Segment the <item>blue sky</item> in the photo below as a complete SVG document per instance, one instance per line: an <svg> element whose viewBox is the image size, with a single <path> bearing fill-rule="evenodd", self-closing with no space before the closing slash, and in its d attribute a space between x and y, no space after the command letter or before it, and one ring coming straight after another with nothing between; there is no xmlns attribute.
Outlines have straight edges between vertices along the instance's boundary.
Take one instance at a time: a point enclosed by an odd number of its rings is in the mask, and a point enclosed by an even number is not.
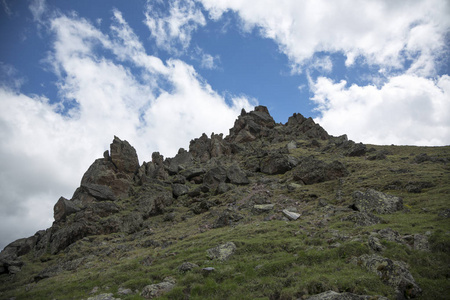
<svg viewBox="0 0 450 300"><path fill-rule="evenodd" d="M381 144L450 145L450 3L445 0L388 1L267 0L258 2L239 0L99 1L1 0L0 5L0 152L0 188L3 192L0 215L0 248L14 239L30 235L51 225L53 205L61 195L69 199L89 165L107 149L114 135L127 140L136 148L141 162L150 160L153 150L171 158L182 147L187 148L190 140L204 133L227 133L242 108L249 110L257 104L266 105L276 121L284 124L294 112L312 117L332 135L346 134L357 142Z"/></svg>

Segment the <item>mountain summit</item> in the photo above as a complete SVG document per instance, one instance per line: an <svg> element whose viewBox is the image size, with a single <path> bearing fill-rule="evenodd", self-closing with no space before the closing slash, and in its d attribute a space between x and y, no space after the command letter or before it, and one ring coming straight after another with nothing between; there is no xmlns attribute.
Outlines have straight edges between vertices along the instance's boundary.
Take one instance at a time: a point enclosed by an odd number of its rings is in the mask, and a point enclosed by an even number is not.
<svg viewBox="0 0 450 300"><path fill-rule="evenodd" d="M450 191L449 147L369 146L349 140L346 136L333 137L310 118L295 113L286 124L277 124L263 105L249 112L243 110L226 137L221 134L204 135L191 141L188 150L180 149L175 157L165 159L158 151L152 154L151 161L140 164L136 151L127 141L114 137L109 149L87 169L71 199L59 198L54 207L54 222L50 228L38 231L35 235L12 242L0 254L0 299L142 299L146 298L179 299L374 299L444 298L448 293L450 229L448 195Z"/></svg>

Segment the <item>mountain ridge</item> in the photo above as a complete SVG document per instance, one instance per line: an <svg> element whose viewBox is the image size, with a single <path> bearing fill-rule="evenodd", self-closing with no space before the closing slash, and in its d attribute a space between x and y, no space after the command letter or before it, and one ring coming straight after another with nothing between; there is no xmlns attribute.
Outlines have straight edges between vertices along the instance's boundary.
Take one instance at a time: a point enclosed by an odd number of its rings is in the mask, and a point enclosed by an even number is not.
<svg viewBox="0 0 450 300"><path fill-rule="evenodd" d="M408 157L397 157L395 146L374 146L369 149L366 145L348 140L347 136L333 137L311 119L298 114L291 116L286 124L276 124L266 107L258 106L250 113L243 110L226 137L221 134L204 135L191 141L188 150L181 148L174 157L165 159L159 152L153 152L151 161L140 164L136 151L126 140L115 137L108 150L88 168L71 199L60 198L54 206L54 223L49 229L39 231L33 236L12 242L0 253L0 272L3 282L26 282L34 287L59 276L82 269L97 259L103 255L78 249L81 244L92 243L99 237L121 238L126 253L148 248L165 250L189 237L205 234L215 230L252 226L260 222L305 222L301 227L327 228L341 222L358 227L376 227L388 223L386 215L408 214L410 204L405 205L402 197L385 193L378 189L419 196L430 189L444 196L450 189L444 184L449 177L449 147L440 147ZM364 238L364 247L356 250L346 263L365 267L366 271L376 274L390 290L377 297L392 296L402 299L421 297L424 288L417 283L404 262L379 255L388 249L381 241L394 242L410 250L429 253L431 249L448 260L448 231L418 232L410 236L380 228ZM349 289L352 293L342 288L325 285L321 288L304 288L281 297L282 289L277 288L267 297L271 299L287 299L313 297L332 297L316 299L348 299L342 297L365 297L356 287ZM136 297L151 298L155 295L172 298L177 285L186 286L178 280L160 278L164 292L148 292L148 285L140 285ZM147 239L159 230L171 231L169 224L187 224L183 234L174 240ZM434 209L439 211L435 220L425 222L421 231L431 222L448 225L448 201L436 201ZM354 175L376 167L383 166L371 176L388 176L390 181ZM330 243L326 249L339 252L342 243L346 248L349 239L333 238L335 243ZM424 180L419 172L411 170L428 164L432 180ZM24 295L13 289L1 288L0 293ZM230 252L239 251L246 244L242 240L243 245L232 246ZM189 228L188 224L194 219L200 223ZM187 299L192 292L188 284L189 293L183 292ZM440 240L437 247L430 240ZM448 268L441 271L443 279ZM407 180L408 176L418 180ZM31 266L37 270L27 270ZM403 180L391 180L397 177Z"/></svg>

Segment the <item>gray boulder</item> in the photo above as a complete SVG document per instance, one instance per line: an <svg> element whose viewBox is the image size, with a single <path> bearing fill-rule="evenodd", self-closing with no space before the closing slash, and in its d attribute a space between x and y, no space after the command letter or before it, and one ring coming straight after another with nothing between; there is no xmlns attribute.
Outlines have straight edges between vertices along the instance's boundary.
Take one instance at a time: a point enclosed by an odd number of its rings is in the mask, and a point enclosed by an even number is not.
<svg viewBox="0 0 450 300"><path fill-rule="evenodd" d="M174 158L168 159L166 159L166 162L168 162L168 171L170 175L174 175L180 171L185 169L193 163L193 159L192 154L188 152L184 149L180 148L177 154Z"/></svg>
<svg viewBox="0 0 450 300"><path fill-rule="evenodd" d="M260 169L262 173L270 175L279 174L283 174L290 170L295 166L293 160L289 159L287 155L279 153L273 153L261 159L260 165Z"/></svg>
<svg viewBox="0 0 450 300"><path fill-rule="evenodd" d="M178 267L178 271L182 273L185 273L199 267L197 264L192 263L188 262L184 262Z"/></svg>
<svg viewBox="0 0 450 300"><path fill-rule="evenodd" d="M60 198L57 202L54 207L54 218L56 222L63 221L68 216L81 210L80 209L73 201L70 201L64 198L65 197L60 197Z"/></svg>
<svg viewBox="0 0 450 300"><path fill-rule="evenodd" d="M338 293L330 290L322 293L311 296L305 299L312 300L388 300L388 298L382 296L364 295L359 295L351 293L346 292L342 293Z"/></svg>
<svg viewBox="0 0 450 300"><path fill-rule="evenodd" d="M207 250L207 257L210 259L214 259L218 260L223 261L227 260L231 255L233 255L236 250L236 245L232 242L228 242Z"/></svg>
<svg viewBox="0 0 450 300"><path fill-rule="evenodd" d="M156 284L146 285L140 295L146 299L151 299L159 297L171 291L174 287L176 282L173 278L169 277L165 278L163 282Z"/></svg>
<svg viewBox="0 0 450 300"><path fill-rule="evenodd" d="M407 299L414 298L420 295L422 291L407 268L406 263L399 261L394 261L378 255L370 255L366 254L356 258L356 263L377 274L385 284L387 284L395 288L397 293L397 299Z"/></svg>
<svg viewBox="0 0 450 300"><path fill-rule="evenodd" d="M357 210L363 212L374 212L382 214L389 214L403 209L403 203L402 198L390 195L371 189L367 189L366 192L357 191L353 193L353 197L354 201L353 207Z"/></svg>
<svg viewBox="0 0 450 300"><path fill-rule="evenodd" d="M218 166L212 168L205 173L203 180L204 184L206 185L211 189L217 188L218 185L223 182L226 182L227 178L227 170L222 167Z"/></svg>
<svg viewBox="0 0 450 300"><path fill-rule="evenodd" d="M338 161L334 161L328 164L311 156L301 159L298 165L293 172L293 179L300 182L304 184L313 184L336 179L347 176L349 173L348 171L342 163Z"/></svg>
<svg viewBox="0 0 450 300"><path fill-rule="evenodd" d="M174 183L176 184L172 184L172 192L174 197L177 198L188 193L189 191L189 187L183 184L182 184Z"/></svg>
<svg viewBox="0 0 450 300"><path fill-rule="evenodd" d="M227 169L226 174L228 179L232 184L243 185L249 184L250 182L245 173L240 169L238 165L235 165L237 164L231 166Z"/></svg>
<svg viewBox="0 0 450 300"><path fill-rule="evenodd" d="M99 201L109 201L107 200L115 201L118 199L117 198L110 187L106 185L95 184L91 183L85 183L81 185L81 192L84 192Z"/></svg>
<svg viewBox="0 0 450 300"><path fill-rule="evenodd" d="M384 221L382 219L370 213L358 212L354 212L349 215L343 218L342 217L342 221L350 221L354 223L358 226L369 226L381 223Z"/></svg>

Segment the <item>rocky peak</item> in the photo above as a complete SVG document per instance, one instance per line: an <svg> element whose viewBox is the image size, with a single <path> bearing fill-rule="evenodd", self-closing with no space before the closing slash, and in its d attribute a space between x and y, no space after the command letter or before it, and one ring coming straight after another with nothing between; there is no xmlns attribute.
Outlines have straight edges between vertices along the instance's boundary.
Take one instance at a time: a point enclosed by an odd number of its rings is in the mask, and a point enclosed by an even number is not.
<svg viewBox="0 0 450 300"><path fill-rule="evenodd" d="M126 140L122 141L118 137L114 136L114 140L110 145L110 149L111 153L110 157L112 162L117 168L119 172L130 173L134 174L139 167L139 163L137 154L135 148L130 145Z"/></svg>
<svg viewBox="0 0 450 300"><path fill-rule="evenodd" d="M245 110L242 110L241 114L235 122L233 128L230 129L230 133L227 139L231 142L239 143L243 143L253 141L261 137L268 136L271 129L275 127L275 122L269 112L266 106L258 106L252 111L246 114Z"/></svg>

